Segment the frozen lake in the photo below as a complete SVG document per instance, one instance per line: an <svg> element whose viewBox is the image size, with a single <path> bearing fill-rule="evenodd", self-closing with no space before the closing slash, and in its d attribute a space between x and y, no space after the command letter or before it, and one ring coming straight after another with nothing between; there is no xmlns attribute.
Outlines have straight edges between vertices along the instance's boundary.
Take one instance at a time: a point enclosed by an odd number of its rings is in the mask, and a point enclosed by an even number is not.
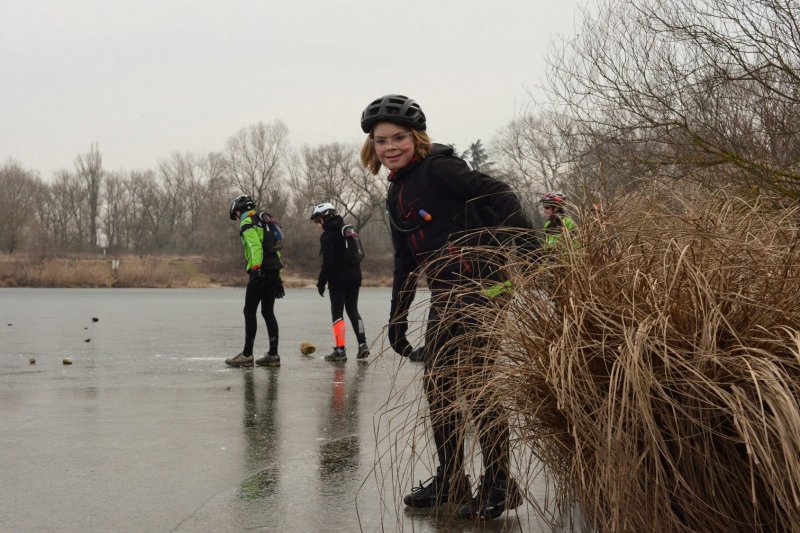
<svg viewBox="0 0 800 533"><path fill-rule="evenodd" d="M424 459L411 464L406 440L420 404L416 401L421 367L389 352L379 354L385 342L382 329L388 317L390 290L362 289L359 306L373 350L367 364L357 362L352 354L345 365L324 362L332 344L328 298L321 299L315 289L288 289L286 298L276 301L282 361L281 368L231 369L222 360L239 352L243 343L243 289L0 289L0 531L285 531L294 532L407 531L430 532L469 531L541 531L527 505L507 517L485 525L454 521L426 512L406 510L399 501L415 482L430 475ZM256 356L266 350L266 329L260 317ZM311 356L301 356L298 347L301 341L314 342L318 351ZM356 344L348 322L348 347ZM534 498L543 487L529 487ZM68 367L61 363L66 356L74 362Z"/></svg>

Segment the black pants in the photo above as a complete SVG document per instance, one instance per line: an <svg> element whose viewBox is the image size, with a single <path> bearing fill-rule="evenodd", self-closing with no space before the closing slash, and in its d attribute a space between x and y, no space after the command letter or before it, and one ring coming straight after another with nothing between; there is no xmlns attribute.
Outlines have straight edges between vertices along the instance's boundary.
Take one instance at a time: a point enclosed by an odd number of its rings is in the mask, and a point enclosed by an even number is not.
<svg viewBox="0 0 800 533"><path fill-rule="evenodd" d="M508 477L509 461L509 429L504 409L494 401L485 387L491 376L493 340L475 335L477 331L470 310L482 303L460 301L456 303L446 296L438 298L434 296L430 307L426 332L426 357L424 378L424 390L428 401L433 433L440 465L447 477L457 476L463 471L465 427L462 412L459 407L458 396L464 395L472 409L470 414L477 426L485 476L494 481Z"/></svg>
<svg viewBox="0 0 800 533"><path fill-rule="evenodd" d="M269 337L269 352L273 354L277 353L279 330L277 321L274 312L274 305L277 289L280 282L278 271L265 271L261 277L253 277L248 282L245 295L245 303L243 311L245 320L245 342L243 354L249 356L253 355L253 350L257 329L257 319L256 315L259 304L261 305L261 313L265 321Z"/></svg>
<svg viewBox="0 0 800 533"><path fill-rule="evenodd" d="M359 344L366 343L366 337L363 322L358 310L358 298L360 287L356 286L355 287L346 289L329 289L329 294L331 305L332 324L343 317L343 311L346 310L351 326L354 330Z"/></svg>

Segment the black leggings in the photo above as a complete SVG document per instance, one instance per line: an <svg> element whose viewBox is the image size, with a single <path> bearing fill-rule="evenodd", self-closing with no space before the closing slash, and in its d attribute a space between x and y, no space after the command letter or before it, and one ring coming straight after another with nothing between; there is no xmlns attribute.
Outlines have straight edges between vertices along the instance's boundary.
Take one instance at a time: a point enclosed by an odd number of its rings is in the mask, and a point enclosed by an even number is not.
<svg viewBox="0 0 800 533"><path fill-rule="evenodd" d="M464 467L464 423L457 396L463 393L472 407L470 414L477 426L485 475L492 480L503 479L508 475L509 461L509 430L504 411L501 406L486 397L485 383L490 379L491 361L486 359L488 339L475 337L474 319L470 317L469 306L432 302L429 313L426 335L426 349L428 354L425 365L424 385L439 462L446 476L457 476Z"/></svg>
<svg viewBox="0 0 800 533"><path fill-rule="evenodd" d="M245 304L243 310L245 321L245 342L243 354L249 356L253 355L253 350L257 329L257 319L256 315L259 304L261 304L261 313L266 323L269 339L269 353L276 353L279 333L278 324L274 312L274 306L276 291L279 280L277 271L266 271L263 277L250 279L246 287Z"/></svg>
<svg viewBox="0 0 800 533"><path fill-rule="evenodd" d="M343 311L346 310L351 326L354 330L359 344L366 343L366 337L363 322L358 310L358 297L360 287L345 289L330 289L329 293L331 305L332 324L343 317Z"/></svg>

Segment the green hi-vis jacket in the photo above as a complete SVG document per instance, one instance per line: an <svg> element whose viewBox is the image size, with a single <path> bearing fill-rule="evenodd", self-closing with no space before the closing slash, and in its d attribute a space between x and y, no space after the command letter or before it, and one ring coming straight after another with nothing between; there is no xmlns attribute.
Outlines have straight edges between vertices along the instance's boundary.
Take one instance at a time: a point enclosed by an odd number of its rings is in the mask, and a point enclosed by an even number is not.
<svg viewBox="0 0 800 533"><path fill-rule="evenodd" d="M247 213L242 215L240 222L240 234L244 248L244 252L247 265L245 269L249 272L257 267L262 271L273 270L281 272L282 268L281 255L280 251L274 251L271 247L275 242L271 232L266 235L267 239L267 250L264 249L265 237L265 229L256 224L253 218L257 216L255 211L252 210Z"/></svg>
<svg viewBox="0 0 800 533"><path fill-rule="evenodd" d="M564 215L562 216L556 215L546 221L544 225L545 239L544 246L545 248L556 247L560 240L562 233L562 227L566 230L568 234L574 233L577 226L573 220L568 216ZM573 247L577 248L579 244L577 239L572 239Z"/></svg>
<svg viewBox="0 0 800 533"><path fill-rule="evenodd" d="M261 268L263 260L263 228L256 226L251 217L256 214L253 209L240 218L240 234L244 248L244 253L246 261L246 269L248 272L255 267Z"/></svg>

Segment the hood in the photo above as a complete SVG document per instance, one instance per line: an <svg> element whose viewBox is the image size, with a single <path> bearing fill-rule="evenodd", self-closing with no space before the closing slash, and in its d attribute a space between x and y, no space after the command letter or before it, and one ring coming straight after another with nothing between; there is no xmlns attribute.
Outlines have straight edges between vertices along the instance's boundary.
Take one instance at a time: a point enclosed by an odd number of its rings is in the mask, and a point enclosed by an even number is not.
<svg viewBox="0 0 800 533"><path fill-rule="evenodd" d="M453 147L436 143L433 143L430 151L430 155L435 155L452 156L454 153Z"/></svg>
<svg viewBox="0 0 800 533"><path fill-rule="evenodd" d="M323 221L322 228L326 230L340 231L343 225L343 218L338 214L329 217Z"/></svg>

